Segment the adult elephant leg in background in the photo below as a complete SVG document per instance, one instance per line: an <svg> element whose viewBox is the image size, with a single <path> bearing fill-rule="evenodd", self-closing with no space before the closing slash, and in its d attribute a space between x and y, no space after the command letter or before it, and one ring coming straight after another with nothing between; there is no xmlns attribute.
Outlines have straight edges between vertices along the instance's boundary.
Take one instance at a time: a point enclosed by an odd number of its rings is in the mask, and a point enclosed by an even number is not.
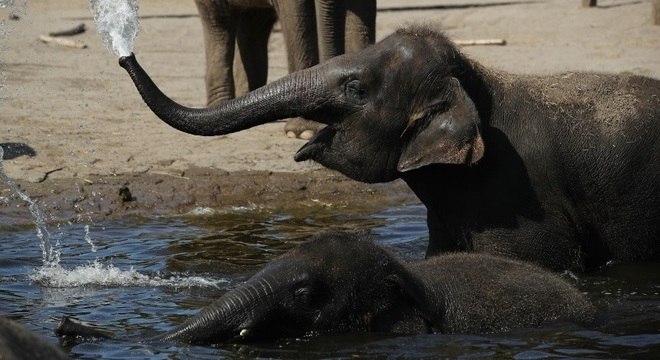
<svg viewBox="0 0 660 360"><path fill-rule="evenodd" d="M316 19L314 2L309 0L305 1L296 1L280 0L273 3L280 17L280 22L286 46L288 65L288 69L290 73L311 67L319 63L319 45L317 37L317 19ZM309 139L324 125L304 119L301 117L295 117L287 120L284 130L288 137L295 138Z"/></svg>
<svg viewBox="0 0 660 360"><path fill-rule="evenodd" d="M270 35L274 25L277 20L277 15L273 9L269 8L244 8L239 10L239 15L237 23L236 46L233 69L235 90L235 96L240 96L266 84L268 73L268 44Z"/></svg>
<svg viewBox="0 0 660 360"><path fill-rule="evenodd" d="M289 72L293 72L314 66L319 63L317 32L314 3L311 1L298 1L274 0L273 4L280 19L280 23L286 47L288 66Z"/></svg>
<svg viewBox="0 0 660 360"><path fill-rule="evenodd" d="M376 0L353 1L339 0L316 0L315 5L318 36L318 44L319 60L323 62L338 55L360 51L375 41L376 11ZM304 139L309 139L325 125L299 117L288 121L285 127L285 132L288 137L296 137Z"/></svg>
<svg viewBox="0 0 660 360"><path fill-rule="evenodd" d="M267 79L268 61L268 40L273 26L277 18L274 10L265 0L252 2L244 1L251 7L235 6L233 1L223 0L195 0L200 15L204 38L206 58L206 73L205 78L207 97L207 104L212 105L219 104L234 98L238 92L244 93L264 85Z"/></svg>
<svg viewBox="0 0 660 360"><path fill-rule="evenodd" d="M265 0L196 0L204 32L206 52L206 72L207 104L212 105L221 103L266 84L268 65L268 39L275 21L279 17L286 46L289 72L293 72L319 64L319 56L325 59L347 52L359 50L374 42L376 7L376 0L355 1L341 0L309 0L301 1L275 0L271 3ZM300 118L289 119L285 129L287 136L309 139L324 125ZM234 44L239 48L235 53Z"/></svg>
<svg viewBox="0 0 660 360"><path fill-rule="evenodd" d="M353 53L361 50L375 42L376 0L354 1L328 0L316 0L316 12L320 61L322 62L339 55Z"/></svg>

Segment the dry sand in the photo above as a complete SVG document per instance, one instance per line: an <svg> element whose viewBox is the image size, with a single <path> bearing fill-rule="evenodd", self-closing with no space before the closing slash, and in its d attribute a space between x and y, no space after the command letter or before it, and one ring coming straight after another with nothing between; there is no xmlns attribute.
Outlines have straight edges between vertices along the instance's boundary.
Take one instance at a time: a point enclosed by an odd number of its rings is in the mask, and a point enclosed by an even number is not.
<svg viewBox="0 0 660 360"><path fill-rule="evenodd" d="M123 69L117 65L117 59L102 45L85 0L16 0L14 6L0 11L2 40L0 50L4 85L0 92L0 142L12 158L3 162L4 171L59 218L93 214L100 217L132 213L151 214L182 213L199 206L218 208L239 205L273 208L293 206L377 206L416 200L401 182L377 185L360 184L311 163L294 163L293 154L305 142L285 137L282 122L260 126L237 134L212 138L197 137L181 133L160 122L144 105ZM453 39L502 38L508 45L464 47L464 51L484 65L516 73L553 73L563 71L629 72L660 78L660 26L651 25L651 2L632 0L600 0L598 8L581 8L579 0L516 1L454 0L380 0L377 18L377 39L382 39L397 28L412 23L439 23ZM204 53L200 23L193 0L141 0L140 5L141 27L134 50L145 68L167 95L188 106L204 105ZM73 39L86 43L87 49L77 49L39 42L38 35L74 27L83 21L89 30ZM29 220L24 206L4 185L0 186L0 222L5 224ZM270 80L286 75L285 55L281 33L275 32L271 38ZM132 192L132 201L123 201L119 191L124 186Z"/></svg>

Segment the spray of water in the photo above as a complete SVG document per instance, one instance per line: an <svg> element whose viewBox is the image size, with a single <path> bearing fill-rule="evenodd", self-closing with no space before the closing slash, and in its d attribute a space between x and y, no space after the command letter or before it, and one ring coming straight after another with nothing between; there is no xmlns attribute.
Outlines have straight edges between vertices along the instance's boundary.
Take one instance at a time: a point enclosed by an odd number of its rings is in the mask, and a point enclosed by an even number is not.
<svg viewBox="0 0 660 360"><path fill-rule="evenodd" d="M90 8L92 12L99 32L106 47L118 57L130 55L133 50L134 40L137 34L139 26L137 13L138 9L137 0L89 0Z"/></svg>
<svg viewBox="0 0 660 360"><path fill-rule="evenodd" d="M105 265L96 260L90 264L77 267L73 269L65 269L59 265L60 259L59 240L58 238L54 249L50 243L52 237L46 225L46 217L40 209L35 201L28 196L25 192L21 191L15 182L3 172L2 161L4 154L4 149L0 145L0 181L4 182L19 198L29 204L29 208L36 226L37 236L40 240L43 257L43 266L36 269L30 276L31 280L47 287L62 288L68 288L89 285L126 287L130 286L187 288L196 287L212 287L219 288L220 283L228 283L227 279L207 279L202 277L174 276L149 275L140 273L133 269L125 270L118 269L111 264ZM97 248L91 238L89 225L85 225L84 229L85 233L84 239L91 247L91 252L96 252Z"/></svg>
<svg viewBox="0 0 660 360"><path fill-rule="evenodd" d="M59 266L53 267L43 267L38 269L30 275L30 279L44 286L55 288L69 288L90 285L109 287L169 287L178 288L207 287L220 288L221 284L230 283L225 279L209 279L201 277L192 277L175 275L167 276L141 274L133 269L125 270L118 269L112 265L104 265L97 260L90 264L81 266L68 270Z"/></svg>
<svg viewBox="0 0 660 360"><path fill-rule="evenodd" d="M96 253L97 249L91 238L89 229L89 225L85 225L84 230L85 230L85 234L84 238L87 243L91 246L91 251Z"/></svg>
<svg viewBox="0 0 660 360"><path fill-rule="evenodd" d="M16 183L3 172L2 160L4 155L4 151L2 147L0 147L0 180L6 184L20 199L28 203L36 228L37 236L40 240L40 244L43 256L44 265L54 265L59 263L60 252L58 249L54 250L50 243L50 238L51 236L46 225L46 217L40 209L35 201L29 197L26 193L20 190Z"/></svg>
<svg viewBox="0 0 660 360"><path fill-rule="evenodd" d="M50 245L52 237L46 225L46 217L37 204L28 194L20 190L17 184L3 172L2 162L4 154L4 149L0 145L0 181L5 183L15 195L28 204L40 243L43 256L43 266L37 269L30 275L30 279L46 287L65 288L78 287L88 285L111 286L134 286L188 288L193 287L213 287L218 288L221 284L230 282L225 279L209 279L195 276L191 277L175 275L167 276L142 274L133 269L125 270L118 269L111 264L105 265L96 260L92 263L71 269L62 268L59 264L60 260L59 238L54 247ZM90 6L100 34L106 46L117 56L129 56L133 49L133 43L138 31L137 0L89 0ZM84 239L91 247L91 252L96 252L96 247L90 235L89 225L86 225ZM16 8L14 0L0 0L0 8ZM6 35L4 23L0 20L0 35Z"/></svg>

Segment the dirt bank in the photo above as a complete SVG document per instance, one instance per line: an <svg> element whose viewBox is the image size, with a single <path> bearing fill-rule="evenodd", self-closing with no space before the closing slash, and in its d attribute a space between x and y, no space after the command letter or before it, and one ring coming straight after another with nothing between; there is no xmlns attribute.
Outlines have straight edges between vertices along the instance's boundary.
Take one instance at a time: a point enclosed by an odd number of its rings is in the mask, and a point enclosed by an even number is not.
<svg viewBox="0 0 660 360"><path fill-rule="evenodd" d="M155 118L140 99L131 82L97 35L85 0L33 0L0 11L4 34L0 58L3 62L4 86L0 92L0 141L11 157L3 163L6 173L58 218L93 213L101 217L131 213L160 214L185 212L200 206L218 208L250 204L257 207L314 206L356 206L371 202L380 204L416 200L400 182L380 185L359 184L310 163L295 163L291 157L304 142L285 138L282 123L270 124L227 136L206 139L177 132ZM376 35L380 40L402 25L423 22L441 24L453 39L505 38L507 46L464 47L465 52L485 65L517 73L551 73L569 70L629 72L660 78L660 26L652 26L650 1L600 0L598 9L580 8L580 1L553 0L537 1L380 0ZM141 28L134 49L141 62L166 93L181 103L193 106L204 105L204 55L200 24L193 1L141 0L140 4ZM81 50L40 42L39 34L71 28L83 22L89 30L74 38L88 46ZM30 219L21 203L0 183L0 208L6 223ZM271 80L286 74L285 55L280 32L271 38ZM118 191L125 185L135 199L121 202Z"/></svg>

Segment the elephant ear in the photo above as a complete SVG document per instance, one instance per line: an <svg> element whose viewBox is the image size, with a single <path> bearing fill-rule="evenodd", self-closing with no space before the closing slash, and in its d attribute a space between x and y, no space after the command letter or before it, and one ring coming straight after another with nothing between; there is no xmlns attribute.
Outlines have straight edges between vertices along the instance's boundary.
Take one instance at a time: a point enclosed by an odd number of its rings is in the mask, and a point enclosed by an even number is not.
<svg viewBox="0 0 660 360"><path fill-rule="evenodd" d="M437 294L429 293L430 289L425 288L421 280L406 270L397 274L390 274L386 280L388 285L397 288L401 295L410 306L417 310L418 314L423 318L429 331L433 328L437 328L442 320L440 312L441 309L439 305L442 299L437 298Z"/></svg>
<svg viewBox="0 0 660 360"><path fill-rule="evenodd" d="M404 146L398 165L398 171L404 172L416 169L430 164L471 164L481 159L484 153L484 144L480 132L480 120L475 105L463 89L458 79L451 77L443 81L444 89L425 99L413 108L404 135L409 133L410 137Z"/></svg>

